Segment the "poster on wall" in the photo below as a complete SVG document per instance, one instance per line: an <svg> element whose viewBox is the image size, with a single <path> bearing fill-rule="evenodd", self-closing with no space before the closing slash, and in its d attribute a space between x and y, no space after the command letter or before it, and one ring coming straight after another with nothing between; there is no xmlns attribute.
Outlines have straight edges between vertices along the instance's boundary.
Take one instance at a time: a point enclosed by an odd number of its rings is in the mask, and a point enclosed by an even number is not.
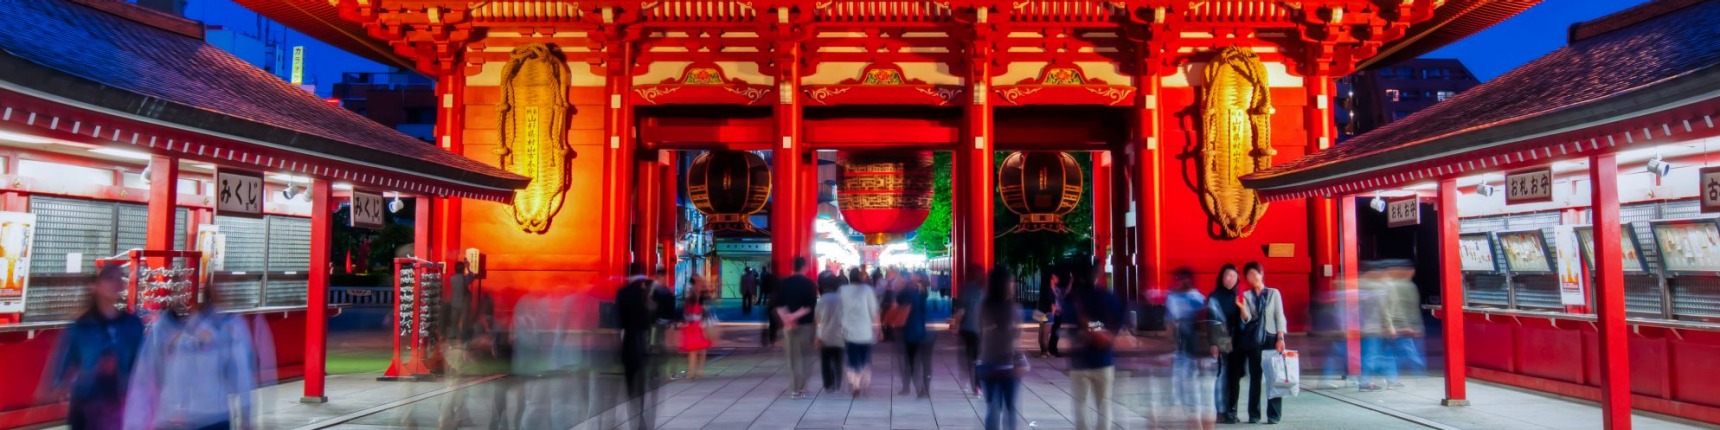
<svg viewBox="0 0 1720 430"><path fill-rule="evenodd" d="M384 201L382 194L353 190L350 205L350 214L351 226L356 228L383 229L385 216Z"/></svg>
<svg viewBox="0 0 1720 430"><path fill-rule="evenodd" d="M262 174L257 173L223 169L216 171L215 185L216 189L215 209L218 216L238 216L256 218L262 217L266 191Z"/></svg>
<svg viewBox="0 0 1720 430"><path fill-rule="evenodd" d="M1495 272L1497 268L1494 254L1493 243L1490 235L1485 233L1461 235L1459 241L1461 269L1466 272Z"/></svg>
<svg viewBox="0 0 1720 430"><path fill-rule="evenodd" d="M1558 275L1561 304L1571 306L1586 306L1586 297L1583 266L1579 263L1579 247L1577 235L1571 226L1556 226L1554 232L1554 245L1558 262Z"/></svg>
<svg viewBox="0 0 1720 430"><path fill-rule="evenodd" d="M1630 223L1621 224L1621 267L1624 272L1631 273L1642 273L1647 271L1643 256L1635 233ZM1594 263L1595 246L1593 228L1586 226L1575 228L1584 257L1584 261L1592 268Z"/></svg>
<svg viewBox="0 0 1720 430"><path fill-rule="evenodd" d="M1540 230L1528 230L1530 231L1507 232L1497 233L1504 256L1504 260L1508 269L1515 273L1549 273L1553 272L1544 236Z"/></svg>
<svg viewBox="0 0 1720 430"><path fill-rule="evenodd" d="M201 271L206 285L213 273L224 270L224 262L226 255L226 236L219 231L219 225L200 225L198 231L195 246L195 250L201 253Z"/></svg>
<svg viewBox="0 0 1720 430"><path fill-rule="evenodd" d="M1700 273L1720 272L1720 227L1712 218L1698 220L1658 221L1651 224L1661 261L1666 270L1671 272Z"/></svg>
<svg viewBox="0 0 1720 430"><path fill-rule="evenodd" d="M4 259L5 267L4 278L0 278L0 314L13 313L23 313L25 309L26 290L28 285L31 259L33 254L34 229L36 225L36 215L30 213L8 212L0 212L0 258Z"/></svg>

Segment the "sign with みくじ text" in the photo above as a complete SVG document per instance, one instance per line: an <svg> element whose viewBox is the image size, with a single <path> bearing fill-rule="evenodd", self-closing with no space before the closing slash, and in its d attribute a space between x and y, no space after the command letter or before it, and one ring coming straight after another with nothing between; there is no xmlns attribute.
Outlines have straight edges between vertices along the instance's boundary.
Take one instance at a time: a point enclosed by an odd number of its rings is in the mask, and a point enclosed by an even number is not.
<svg viewBox="0 0 1720 430"><path fill-rule="evenodd" d="M220 169L215 174L216 197L215 208L218 215L229 216L262 217L266 192L263 176L258 173Z"/></svg>
<svg viewBox="0 0 1720 430"><path fill-rule="evenodd" d="M364 192L355 190L352 194L350 209L351 213L351 222L353 227L375 229L383 228L385 213L385 204L382 194Z"/></svg>
<svg viewBox="0 0 1720 430"><path fill-rule="evenodd" d="M1553 201L1553 174L1550 166L1540 168L1506 173L1505 183L1506 203L1511 204L1545 202Z"/></svg>

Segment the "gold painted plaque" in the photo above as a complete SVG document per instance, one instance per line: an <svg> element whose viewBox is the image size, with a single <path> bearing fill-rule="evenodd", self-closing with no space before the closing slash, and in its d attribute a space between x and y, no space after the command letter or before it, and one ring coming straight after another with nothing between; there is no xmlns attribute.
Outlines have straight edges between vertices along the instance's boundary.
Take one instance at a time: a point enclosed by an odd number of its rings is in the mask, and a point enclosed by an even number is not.
<svg viewBox="0 0 1720 430"><path fill-rule="evenodd" d="M501 168L533 179L528 187L517 191L511 209L517 224L524 232L543 233L547 231L551 220L560 209L570 184L568 160L572 152L565 141L569 110L567 99L568 71L565 63L546 44L534 43L515 48L503 70L502 81L502 101L497 108L502 145L494 151L500 158Z"/></svg>
<svg viewBox="0 0 1720 430"><path fill-rule="evenodd" d="M1269 167L1276 152L1271 145L1270 118L1273 113L1266 71L1258 56L1247 48L1230 47L1220 51L1205 69L1205 88L1202 109L1201 185L1200 193L1203 205L1211 221L1211 232L1214 236L1229 239L1249 236L1265 212L1268 205L1261 200L1255 191L1241 186L1240 177Z"/></svg>

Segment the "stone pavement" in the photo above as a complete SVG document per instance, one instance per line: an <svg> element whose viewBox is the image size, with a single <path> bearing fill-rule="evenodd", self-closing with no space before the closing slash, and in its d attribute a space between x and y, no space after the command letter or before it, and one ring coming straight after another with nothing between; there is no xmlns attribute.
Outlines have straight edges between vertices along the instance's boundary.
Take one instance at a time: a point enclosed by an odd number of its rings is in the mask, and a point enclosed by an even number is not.
<svg viewBox="0 0 1720 430"><path fill-rule="evenodd" d="M896 395L901 385L894 358L898 350L891 345L876 349L874 385L857 399L846 393L817 393L808 399L789 399L788 378L781 349L757 349L756 330L734 323L720 346L712 351L706 379L667 381L654 391L653 427L665 429L980 429L984 400L970 396L957 366L957 343L947 335L938 338L930 400ZM448 402L463 405L467 415L454 428L560 428L597 429L633 428L637 421L622 405L618 371L606 371L590 376L448 378L439 382L378 382L373 375L338 375L328 378L329 404L311 405L297 403L303 384L296 381L258 390L259 428L306 429L334 428L353 429L436 428ZM1447 428L1478 429L1597 429L1600 413L1594 404L1472 381L1469 390L1474 407L1448 408L1437 405L1442 391L1439 378L1409 378L1405 389L1363 393L1351 388L1311 391L1316 371L1309 369L1302 394L1284 400L1283 429L1346 429ZM1206 365L1195 391L1196 407L1174 406L1170 400L1176 392L1159 339L1146 338L1142 343L1119 342L1133 351L1119 359L1113 428L1202 428L1213 414L1211 363ZM1020 429L1073 429L1073 407L1065 360L1033 358L1034 368L1023 381L1017 422ZM1636 428L1661 429L1702 428L1679 420L1637 415ZM808 387L820 386L815 362ZM1035 350L1032 337L1023 337L1022 350ZM681 370L685 360L673 360L670 370ZM1253 427L1245 424L1215 426L1220 429ZM1246 420L1246 399L1240 405Z"/></svg>

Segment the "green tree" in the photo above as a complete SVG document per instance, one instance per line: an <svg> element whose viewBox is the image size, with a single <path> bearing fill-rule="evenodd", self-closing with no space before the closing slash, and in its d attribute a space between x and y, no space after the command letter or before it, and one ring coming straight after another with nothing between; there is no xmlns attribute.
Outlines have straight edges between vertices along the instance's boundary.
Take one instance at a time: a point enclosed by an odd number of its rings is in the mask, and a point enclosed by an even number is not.
<svg viewBox="0 0 1720 430"><path fill-rule="evenodd" d="M952 191L951 186L952 174L951 165L952 153L947 151L934 152L934 189L933 202L928 217L916 231L910 245L916 251L933 257L947 255L949 251L948 245L951 240L951 209Z"/></svg>

